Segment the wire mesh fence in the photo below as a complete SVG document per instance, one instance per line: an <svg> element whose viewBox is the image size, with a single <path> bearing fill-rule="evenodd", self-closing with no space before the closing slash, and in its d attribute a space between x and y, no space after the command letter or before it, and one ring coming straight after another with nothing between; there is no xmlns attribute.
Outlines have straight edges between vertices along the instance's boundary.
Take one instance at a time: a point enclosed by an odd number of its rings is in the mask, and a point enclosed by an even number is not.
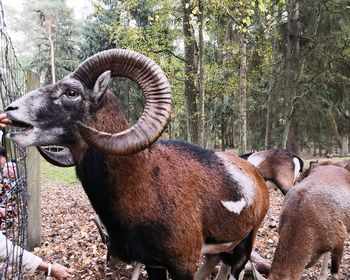
<svg viewBox="0 0 350 280"><path fill-rule="evenodd" d="M2 145L7 152L2 153L0 148L0 162L1 166L0 179L0 240L5 241L6 252L1 252L1 260L0 279L23 279L22 262L23 248L26 248L27 242L27 220L28 216L27 209L27 191L26 153L24 149L19 149L16 147L4 137L4 133L0 130ZM26 92L26 77L25 72L18 60L10 38L7 33L6 26L4 19L4 12L1 0L0 1L0 96L1 100L0 107L0 113L13 101Z"/></svg>

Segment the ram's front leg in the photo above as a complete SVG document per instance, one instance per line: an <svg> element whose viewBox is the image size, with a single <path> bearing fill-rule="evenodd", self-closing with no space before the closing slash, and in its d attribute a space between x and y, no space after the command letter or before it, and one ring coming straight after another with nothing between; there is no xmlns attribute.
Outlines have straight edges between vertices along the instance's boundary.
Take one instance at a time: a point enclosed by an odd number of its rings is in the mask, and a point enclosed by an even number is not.
<svg viewBox="0 0 350 280"><path fill-rule="evenodd" d="M212 274L215 269L216 265L220 262L220 259L218 255L206 255L204 260L203 264L196 273L194 279L197 280L205 280Z"/></svg>
<svg viewBox="0 0 350 280"><path fill-rule="evenodd" d="M140 276L142 268L143 265L141 263L137 263L136 261L133 273L131 277L131 280L138 280Z"/></svg>

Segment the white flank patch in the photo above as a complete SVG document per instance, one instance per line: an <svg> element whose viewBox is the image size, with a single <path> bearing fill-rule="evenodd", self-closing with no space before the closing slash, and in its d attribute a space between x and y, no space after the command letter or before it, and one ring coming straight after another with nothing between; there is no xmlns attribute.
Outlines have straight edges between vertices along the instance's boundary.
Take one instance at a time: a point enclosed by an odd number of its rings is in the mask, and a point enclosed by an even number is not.
<svg viewBox="0 0 350 280"><path fill-rule="evenodd" d="M203 244L201 250L201 255L212 254L217 254L219 253L231 251L236 245L236 243L230 242L226 242L228 243L210 244Z"/></svg>
<svg viewBox="0 0 350 280"><path fill-rule="evenodd" d="M242 199L239 201L221 201L221 202L225 208L227 208L230 212L234 212L236 214L240 214L240 213L244 208L246 206L246 202L244 198L240 198Z"/></svg>
<svg viewBox="0 0 350 280"><path fill-rule="evenodd" d="M241 193L243 197L241 200L236 202L237 203L241 203L242 199L244 199L246 203L247 204L243 206L249 206L253 203L255 194L255 191L254 184L249 174L246 173L238 167L231 162L224 154L217 152L216 154L221 160L229 175L237 184L238 190L237 188L238 193Z"/></svg>
<svg viewBox="0 0 350 280"><path fill-rule="evenodd" d="M300 170L300 162L298 158L294 157L293 156L294 168L294 180L293 184L294 184L299 176Z"/></svg>
<svg viewBox="0 0 350 280"><path fill-rule="evenodd" d="M265 159L266 158L262 156L258 153L254 153L248 157L247 160L249 162L255 166L256 167L258 167Z"/></svg>

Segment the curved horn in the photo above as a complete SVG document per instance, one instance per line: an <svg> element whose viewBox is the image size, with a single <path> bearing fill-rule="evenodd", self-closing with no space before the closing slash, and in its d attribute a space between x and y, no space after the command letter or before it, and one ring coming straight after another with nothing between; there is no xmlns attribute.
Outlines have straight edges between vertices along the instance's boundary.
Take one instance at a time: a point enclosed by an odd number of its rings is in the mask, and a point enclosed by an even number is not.
<svg viewBox="0 0 350 280"><path fill-rule="evenodd" d="M170 117L172 105L170 84L161 68L151 59L143 55L133 51L118 49L113 49L101 52L91 57L80 64L73 74L73 77L83 82L88 88L93 89L95 82L100 75L107 70L111 70L111 76L127 77L136 82L140 87L146 98L144 111L137 123L127 130L114 134L105 133L86 126L80 122L77 123L80 133L85 141L89 144L103 151L123 155L135 153L140 151L146 148L159 138L166 126Z"/></svg>
<svg viewBox="0 0 350 280"><path fill-rule="evenodd" d="M59 167L70 167L75 165L72 154L71 154L69 149L65 147L62 151L54 152L51 151L45 147L41 147L37 146L37 148L42 157L47 161L52 164Z"/></svg>

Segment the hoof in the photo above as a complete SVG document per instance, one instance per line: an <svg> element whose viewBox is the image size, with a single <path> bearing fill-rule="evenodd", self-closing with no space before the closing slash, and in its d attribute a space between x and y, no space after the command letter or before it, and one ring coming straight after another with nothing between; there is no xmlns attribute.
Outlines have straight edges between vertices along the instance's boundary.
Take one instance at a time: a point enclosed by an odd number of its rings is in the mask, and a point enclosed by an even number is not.
<svg viewBox="0 0 350 280"><path fill-rule="evenodd" d="M277 224L274 220L273 222L270 222L269 227L270 228L277 228Z"/></svg>

